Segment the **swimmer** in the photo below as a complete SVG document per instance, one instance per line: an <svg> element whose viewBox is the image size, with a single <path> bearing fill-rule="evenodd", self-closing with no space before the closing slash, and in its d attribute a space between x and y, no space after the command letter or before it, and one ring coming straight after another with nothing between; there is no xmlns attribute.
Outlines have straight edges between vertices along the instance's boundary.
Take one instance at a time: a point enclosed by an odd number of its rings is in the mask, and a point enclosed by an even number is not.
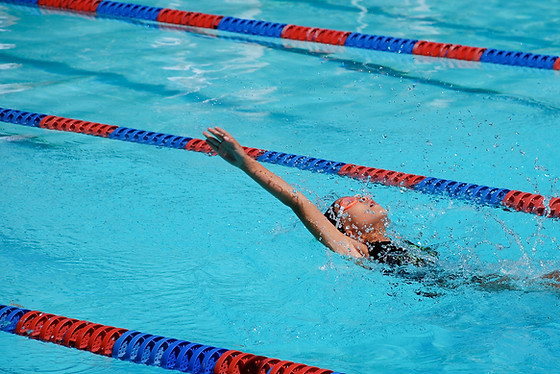
<svg viewBox="0 0 560 374"><path fill-rule="evenodd" d="M293 187L254 159L248 156L240 144L226 131L218 127L213 127L203 132L209 146L228 162L239 168L280 201L292 209L308 230L323 244L336 253L356 258L373 260L391 265L406 265L410 264L418 266L426 265L426 256L420 256L413 254L411 249L421 250L434 258L434 251L416 246L410 242L406 242L407 246L416 248L406 248L395 243L387 234L388 219L386 210L370 197L357 195L342 197L333 202L324 214L304 194Z"/></svg>
<svg viewBox="0 0 560 374"><path fill-rule="evenodd" d="M429 269L435 270L434 264L437 259L437 252L427 247L421 247L405 240L401 246L388 236L387 230L388 222L387 211L370 197L358 196L348 196L337 199L324 214L301 192L297 190L257 161L246 154L241 145L226 131L218 127L213 127L203 132L209 146L228 162L239 168L280 201L292 209L308 230L323 244L336 253L358 259L374 260L391 266L413 265L418 268L422 267L429 272L407 275L406 271L398 271L401 275L420 280L430 273ZM491 274L484 276L473 276L468 282L488 291L510 290L515 289L512 277L496 274ZM540 276L538 280L544 281L544 285L560 290L560 271L553 272ZM444 274L434 278L433 283L443 287L454 288L453 279L463 277L452 274Z"/></svg>

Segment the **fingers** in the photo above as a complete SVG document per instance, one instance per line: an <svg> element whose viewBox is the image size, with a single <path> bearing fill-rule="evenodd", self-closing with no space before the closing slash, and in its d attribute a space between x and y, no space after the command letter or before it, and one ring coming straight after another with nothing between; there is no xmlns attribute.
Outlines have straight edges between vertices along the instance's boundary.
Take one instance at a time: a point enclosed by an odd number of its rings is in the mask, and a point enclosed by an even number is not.
<svg viewBox="0 0 560 374"><path fill-rule="evenodd" d="M220 141L224 141L224 140L229 142L236 143L236 140L225 130L219 127L216 126L212 128L208 128L208 131L213 135Z"/></svg>
<svg viewBox="0 0 560 374"><path fill-rule="evenodd" d="M214 129L210 128L208 128L208 132L204 131L203 130L203 135L207 138L207 142L209 141L213 141L214 143L218 143L218 144L224 141L224 137L219 132ZM211 134L207 133L210 132Z"/></svg>
<svg viewBox="0 0 560 374"><path fill-rule="evenodd" d="M221 134L223 138L229 138L230 140L234 138L225 130L221 128L217 127L214 128Z"/></svg>
<svg viewBox="0 0 560 374"><path fill-rule="evenodd" d="M212 136L212 135L205 131L203 131L203 134L206 138L206 142L214 151L218 152L219 146L220 148L221 141L213 137Z"/></svg>
<svg viewBox="0 0 560 374"><path fill-rule="evenodd" d="M208 131L217 138L220 142L223 141L225 136L224 131L216 127L212 128L208 128Z"/></svg>
<svg viewBox="0 0 560 374"><path fill-rule="evenodd" d="M208 139L216 139L212 136L214 135L209 133L210 132L204 131L203 130L203 135ZM208 130L210 130L209 128Z"/></svg>
<svg viewBox="0 0 560 374"><path fill-rule="evenodd" d="M229 143L232 146L238 146L237 142L228 132L221 128L217 127L207 128L207 131L203 131L203 135L206 137L206 142L217 152L223 142Z"/></svg>

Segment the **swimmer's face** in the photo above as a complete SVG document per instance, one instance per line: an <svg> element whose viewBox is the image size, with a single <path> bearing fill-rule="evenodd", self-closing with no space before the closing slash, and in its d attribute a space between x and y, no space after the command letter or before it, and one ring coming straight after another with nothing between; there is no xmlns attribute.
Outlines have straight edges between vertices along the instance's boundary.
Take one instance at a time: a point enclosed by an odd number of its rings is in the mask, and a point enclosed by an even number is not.
<svg viewBox="0 0 560 374"><path fill-rule="evenodd" d="M335 206L338 206L338 215L346 233L351 237L363 242L378 241L380 236L384 236L386 232L386 227L388 223L387 212L383 207L374 201L371 197L358 195L350 197L343 197L337 200Z"/></svg>

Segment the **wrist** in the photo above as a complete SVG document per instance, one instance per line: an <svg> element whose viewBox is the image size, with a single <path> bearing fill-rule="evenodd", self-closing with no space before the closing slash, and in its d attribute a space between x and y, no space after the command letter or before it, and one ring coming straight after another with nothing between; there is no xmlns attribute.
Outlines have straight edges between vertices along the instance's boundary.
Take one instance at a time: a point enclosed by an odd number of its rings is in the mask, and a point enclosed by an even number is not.
<svg viewBox="0 0 560 374"><path fill-rule="evenodd" d="M240 169L247 173L248 172L253 168L254 168L254 165L258 165L260 163L254 159L246 154L245 154L243 158L238 166Z"/></svg>

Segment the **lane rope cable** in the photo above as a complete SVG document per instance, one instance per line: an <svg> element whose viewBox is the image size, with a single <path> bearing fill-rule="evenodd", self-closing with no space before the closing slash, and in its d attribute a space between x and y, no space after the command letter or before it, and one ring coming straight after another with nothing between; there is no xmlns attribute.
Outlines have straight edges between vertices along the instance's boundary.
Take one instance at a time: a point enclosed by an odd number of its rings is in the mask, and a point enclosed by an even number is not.
<svg viewBox="0 0 560 374"><path fill-rule="evenodd" d="M164 8L145 6L136 4L94 0L0 0L0 2L29 6L37 6L91 14L96 16L125 18L217 30L243 34L327 44L403 54L410 54L441 58L453 59L552 70L560 70L560 57L533 53L467 46L458 44L446 43L343 31L281 23L263 21Z"/></svg>
<svg viewBox="0 0 560 374"><path fill-rule="evenodd" d="M266 374L343 374L334 371L298 363L246 353L236 350L230 350L177 339L94 323L87 321L12 306L0 305L0 330L38 340L74 348L131 362L196 374L228 374L237 373Z"/></svg>
<svg viewBox="0 0 560 374"><path fill-rule="evenodd" d="M243 147L248 155L259 161L316 172L339 175L367 182L410 189L424 193L447 196L452 199L460 199L474 204L518 211L553 218L560 218L560 197L546 197L539 194L437 178L335 161L256 148ZM206 153L210 155L216 155L205 140L98 123L62 117L4 108L0 108L0 121L25 126L78 133L125 141Z"/></svg>

